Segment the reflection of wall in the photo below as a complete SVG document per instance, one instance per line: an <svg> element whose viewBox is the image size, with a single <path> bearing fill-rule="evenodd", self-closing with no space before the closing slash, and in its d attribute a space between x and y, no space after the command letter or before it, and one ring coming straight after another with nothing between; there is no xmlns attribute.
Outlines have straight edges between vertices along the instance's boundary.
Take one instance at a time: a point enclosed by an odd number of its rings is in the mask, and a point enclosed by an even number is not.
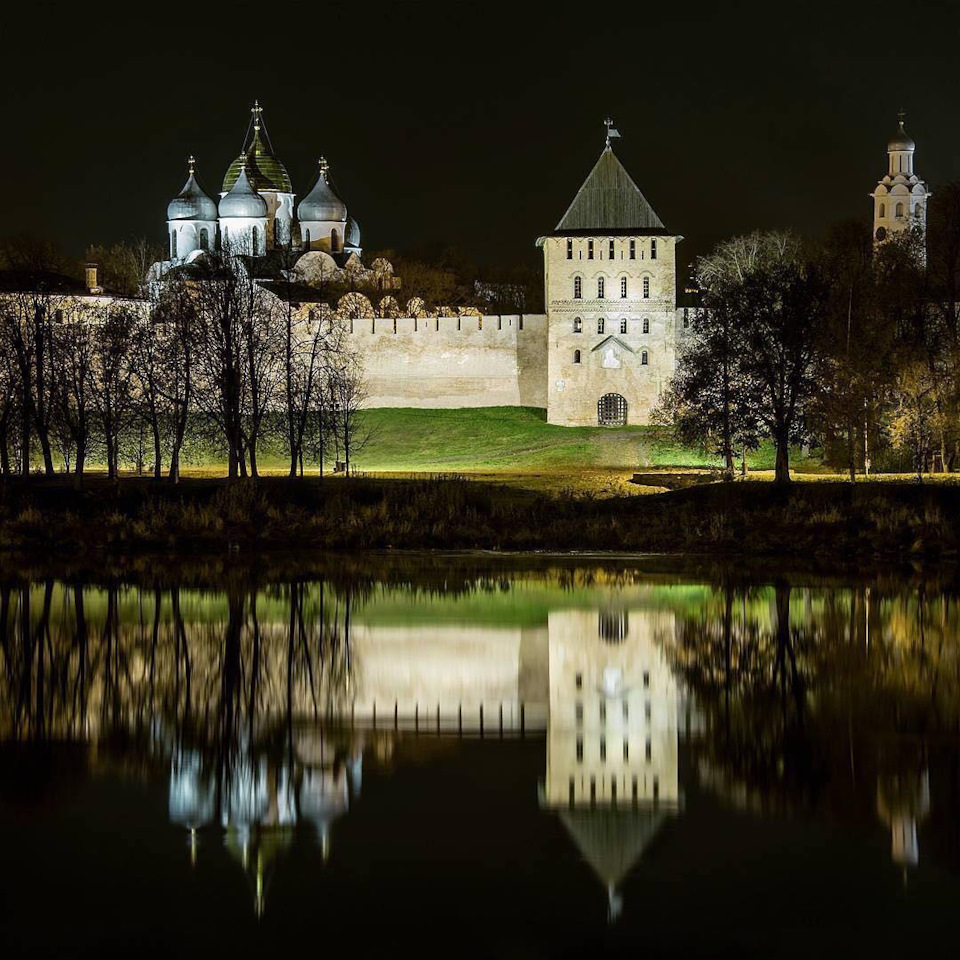
<svg viewBox="0 0 960 960"><path fill-rule="evenodd" d="M479 711L483 705L485 724L491 728L497 726L502 705L504 728L519 729L521 704L525 704L525 724L534 726L545 705L545 663L538 663L546 647L537 637L544 631L459 625L439 625L408 627L358 625L354 626L352 640L357 666L354 678L354 714L358 719L370 720L376 707L377 716L385 725L392 720L395 708L400 719L407 723L416 716L425 726L436 721L438 706L443 726L461 722L468 730L479 726ZM527 698L543 697L539 704Z"/></svg>
<svg viewBox="0 0 960 960"><path fill-rule="evenodd" d="M679 801L678 760L678 696L676 684L654 635L661 630L672 629L672 614L635 610L626 611L626 616L613 618L622 625L623 640L615 643L601 638L603 627L613 621L609 613L595 610L554 612L549 617L550 722L548 732L546 802L552 806L587 803L622 803L658 801L669 806Z"/></svg>

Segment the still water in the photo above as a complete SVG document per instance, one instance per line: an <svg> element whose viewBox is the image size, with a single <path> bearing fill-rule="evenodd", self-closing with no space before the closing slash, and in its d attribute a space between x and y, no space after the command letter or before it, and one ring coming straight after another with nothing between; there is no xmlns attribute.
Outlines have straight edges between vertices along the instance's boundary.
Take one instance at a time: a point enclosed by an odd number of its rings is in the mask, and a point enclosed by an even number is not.
<svg viewBox="0 0 960 960"><path fill-rule="evenodd" d="M369 955L591 956L630 949L650 955L784 956L914 952L954 934L960 883L960 607L952 583L921 574L845 579L655 568L641 561L498 563L435 559L421 563L335 563L309 575L140 569L98 574L0 571L0 943L4 956L130 953L275 955L292 946Z"/></svg>

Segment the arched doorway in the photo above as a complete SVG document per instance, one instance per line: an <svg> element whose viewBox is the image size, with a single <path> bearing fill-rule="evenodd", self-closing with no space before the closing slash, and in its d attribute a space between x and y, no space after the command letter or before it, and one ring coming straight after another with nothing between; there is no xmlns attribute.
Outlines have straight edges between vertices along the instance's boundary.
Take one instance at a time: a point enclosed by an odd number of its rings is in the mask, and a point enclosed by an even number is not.
<svg viewBox="0 0 960 960"><path fill-rule="evenodd" d="M598 424L604 426L622 426L627 424L627 403L624 397L618 394L609 393L601 397L598 403Z"/></svg>

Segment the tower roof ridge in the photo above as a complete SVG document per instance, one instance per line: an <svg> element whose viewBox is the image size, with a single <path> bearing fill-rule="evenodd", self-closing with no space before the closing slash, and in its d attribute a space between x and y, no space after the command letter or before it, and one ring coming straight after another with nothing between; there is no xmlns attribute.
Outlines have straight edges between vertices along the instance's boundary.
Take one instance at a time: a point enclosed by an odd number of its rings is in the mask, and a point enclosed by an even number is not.
<svg viewBox="0 0 960 960"><path fill-rule="evenodd" d="M610 145L606 145L599 158L556 227L557 232L621 230L666 231L663 223L623 165Z"/></svg>

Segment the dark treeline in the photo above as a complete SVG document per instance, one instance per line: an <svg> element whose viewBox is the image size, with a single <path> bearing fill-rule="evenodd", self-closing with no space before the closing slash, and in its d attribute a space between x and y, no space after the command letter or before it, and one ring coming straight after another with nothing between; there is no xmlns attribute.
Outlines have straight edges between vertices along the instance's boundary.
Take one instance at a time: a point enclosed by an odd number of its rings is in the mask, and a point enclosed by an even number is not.
<svg viewBox="0 0 960 960"><path fill-rule="evenodd" d="M103 463L112 479L124 464L178 481L183 459L200 455L226 459L229 477L259 476L258 456L265 445L285 451L291 476L303 475L306 468L334 458L349 473L351 457L363 443L356 416L364 397L362 371L356 358L347 350L339 323L319 308L306 318L283 280L266 289L255 280L245 258L215 252L185 270L170 272L161 283L149 283L148 268L160 255L139 243L102 251L111 296L95 297L69 275L68 265L47 245L22 237L4 244L0 253L0 473L28 475L37 461L48 476L62 469L81 478L91 462Z"/></svg>
<svg viewBox="0 0 960 960"><path fill-rule="evenodd" d="M876 246L866 223L838 223L819 245L805 244L788 233L755 234L726 241L697 263L696 276L703 295L703 310L694 320L694 332L683 352L672 388L660 408L660 419L673 425L679 438L719 453L731 478L738 460L765 438L776 443L776 479L789 480L789 451L792 444L813 444L822 448L826 464L845 470L851 477L874 470L904 472L954 471L960 454L960 182L938 189L925 238L917 228Z"/></svg>

